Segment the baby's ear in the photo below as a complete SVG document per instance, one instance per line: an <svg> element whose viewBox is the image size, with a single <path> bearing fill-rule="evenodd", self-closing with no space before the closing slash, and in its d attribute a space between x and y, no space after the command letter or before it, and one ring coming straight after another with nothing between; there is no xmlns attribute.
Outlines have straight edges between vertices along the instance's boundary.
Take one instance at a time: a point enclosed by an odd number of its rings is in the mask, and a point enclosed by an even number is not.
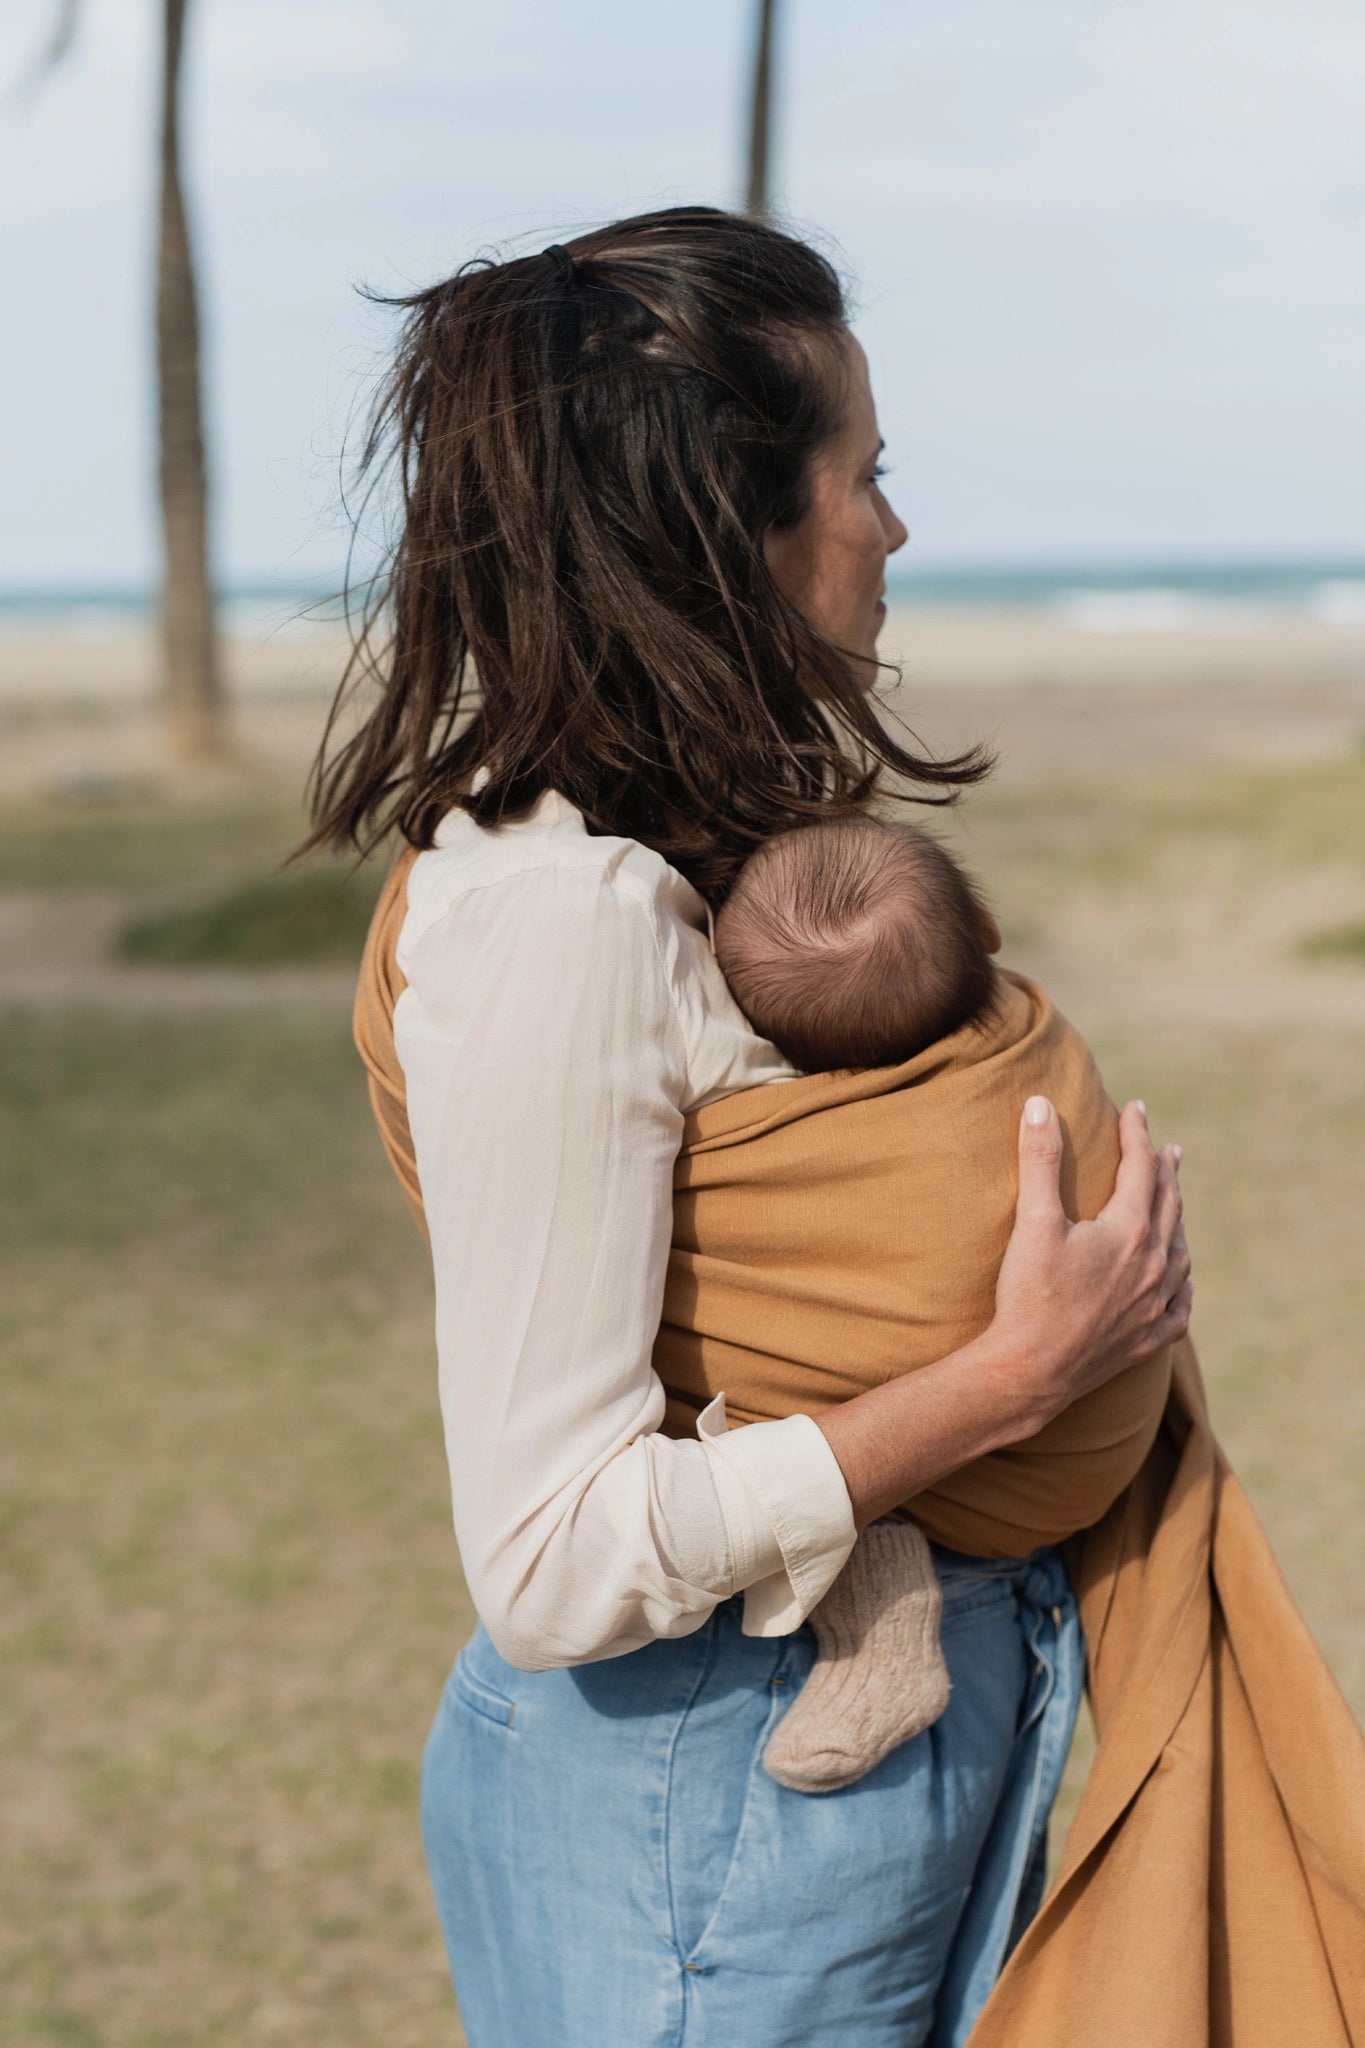
<svg viewBox="0 0 1365 2048"><path fill-rule="evenodd" d="M983 938L989 954L996 954L1001 950L1003 939L999 925L992 912L983 903L979 907Z"/></svg>

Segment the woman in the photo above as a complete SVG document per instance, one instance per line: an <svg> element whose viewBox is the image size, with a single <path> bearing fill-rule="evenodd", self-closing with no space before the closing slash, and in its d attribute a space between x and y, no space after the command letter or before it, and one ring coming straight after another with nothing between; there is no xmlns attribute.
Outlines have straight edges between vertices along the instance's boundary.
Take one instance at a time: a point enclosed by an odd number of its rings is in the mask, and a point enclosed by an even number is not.
<svg viewBox="0 0 1365 2048"><path fill-rule="evenodd" d="M1173 1153L1153 1151L1140 1104L1125 1110L1119 1188L1096 1224L1067 1227L1058 1198L1059 1123L1046 1101L1021 1104L1019 1213L989 1331L954 1354L833 1410L727 1431L718 1403L689 1442L660 1434L664 1394L650 1364L670 1235L672 1170L687 1109L791 1074L734 1007L708 946L708 917L754 843L793 824L868 805L890 775L930 802L986 772L980 757L930 762L887 735L870 704L887 558L907 536L880 489L875 408L834 274L810 249L757 222L687 208L636 218L503 266L475 265L410 301L402 351L368 453L398 448L404 513L391 576L392 636L379 704L318 776L316 842L372 846L395 824L415 848L397 963L407 983L393 1022L436 1276L438 1353L457 1536L481 1627L457 1661L428 1746L423 1805L428 1861L473 2048L651 2048L654 2043L934 2042L962 2041L1037 1894L1042 1834L1078 1700L1081 1654L1074 1604L1054 1552L989 1569L939 1553L952 1698L940 1722L846 1792L815 1800L776 1786L758 1761L771 1722L811 1667L810 1613L868 1522L985 1451L1026 1438L1078 1396L1185 1333L1191 1300Z"/></svg>

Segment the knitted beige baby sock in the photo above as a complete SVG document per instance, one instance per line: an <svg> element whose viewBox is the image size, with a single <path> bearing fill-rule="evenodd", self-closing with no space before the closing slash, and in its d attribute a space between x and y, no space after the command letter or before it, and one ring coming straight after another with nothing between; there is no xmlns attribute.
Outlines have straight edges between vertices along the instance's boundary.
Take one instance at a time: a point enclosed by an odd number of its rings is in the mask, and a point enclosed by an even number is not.
<svg viewBox="0 0 1365 2048"><path fill-rule="evenodd" d="M874 1522L862 1531L845 1566L809 1617L818 1639L819 1658L795 1700L767 1743L763 1760L770 1775L789 1788L808 1793L827 1792L852 1783L878 1764L889 1752L934 1722L947 1704L949 1680L939 1641L941 1595L927 1539L914 1522Z"/></svg>

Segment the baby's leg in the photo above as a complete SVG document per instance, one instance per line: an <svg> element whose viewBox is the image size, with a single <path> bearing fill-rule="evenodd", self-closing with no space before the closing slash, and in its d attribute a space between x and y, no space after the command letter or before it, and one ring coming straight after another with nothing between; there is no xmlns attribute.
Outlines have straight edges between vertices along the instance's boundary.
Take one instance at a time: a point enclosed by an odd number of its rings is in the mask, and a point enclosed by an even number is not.
<svg viewBox="0 0 1365 2048"><path fill-rule="evenodd" d="M765 1747L764 1762L769 1773L783 1785L808 1793L830 1791L856 1781L897 1747L937 1720L948 1700L949 1681L939 1641L941 1595L927 1539L913 1522L878 1522L864 1529L843 1569L810 1616L820 1655L801 1691Z"/></svg>

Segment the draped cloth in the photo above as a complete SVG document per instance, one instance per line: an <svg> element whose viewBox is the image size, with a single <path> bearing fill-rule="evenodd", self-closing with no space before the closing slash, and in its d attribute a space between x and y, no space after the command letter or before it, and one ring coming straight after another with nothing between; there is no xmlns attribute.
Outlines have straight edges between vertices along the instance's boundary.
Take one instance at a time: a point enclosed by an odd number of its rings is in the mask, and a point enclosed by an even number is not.
<svg viewBox="0 0 1365 2048"><path fill-rule="evenodd" d="M1195 1352L1188 1341L1080 1400L1034 1438L952 1474L905 1506L934 1539L974 1555L1016 1555L1061 1540L1088 1641L1087 1687L1098 1747L1050 1892L998 1981L972 2035L972 2048L1356 2048L1365 2045L1365 1742L1288 1592L1250 1503L1214 1440ZM1116 1119L1085 1046L1032 983L1005 975L997 1015L895 1068L814 1076L729 1096L688 1116L675 1178L675 1234L655 1363L669 1396L664 1429L690 1435L699 1409L723 1387L732 1424L825 1406L954 1350L991 1320L995 1274L1013 1220L1019 1107L1031 1091L1054 1099L1067 1137L1062 1196L1072 1217L1094 1216L1111 1193L1118 1152ZM393 955L406 907L407 852L394 869L375 913L358 989L354 1023L383 1144L420 1221L421 1201L392 1017L404 982Z"/></svg>

